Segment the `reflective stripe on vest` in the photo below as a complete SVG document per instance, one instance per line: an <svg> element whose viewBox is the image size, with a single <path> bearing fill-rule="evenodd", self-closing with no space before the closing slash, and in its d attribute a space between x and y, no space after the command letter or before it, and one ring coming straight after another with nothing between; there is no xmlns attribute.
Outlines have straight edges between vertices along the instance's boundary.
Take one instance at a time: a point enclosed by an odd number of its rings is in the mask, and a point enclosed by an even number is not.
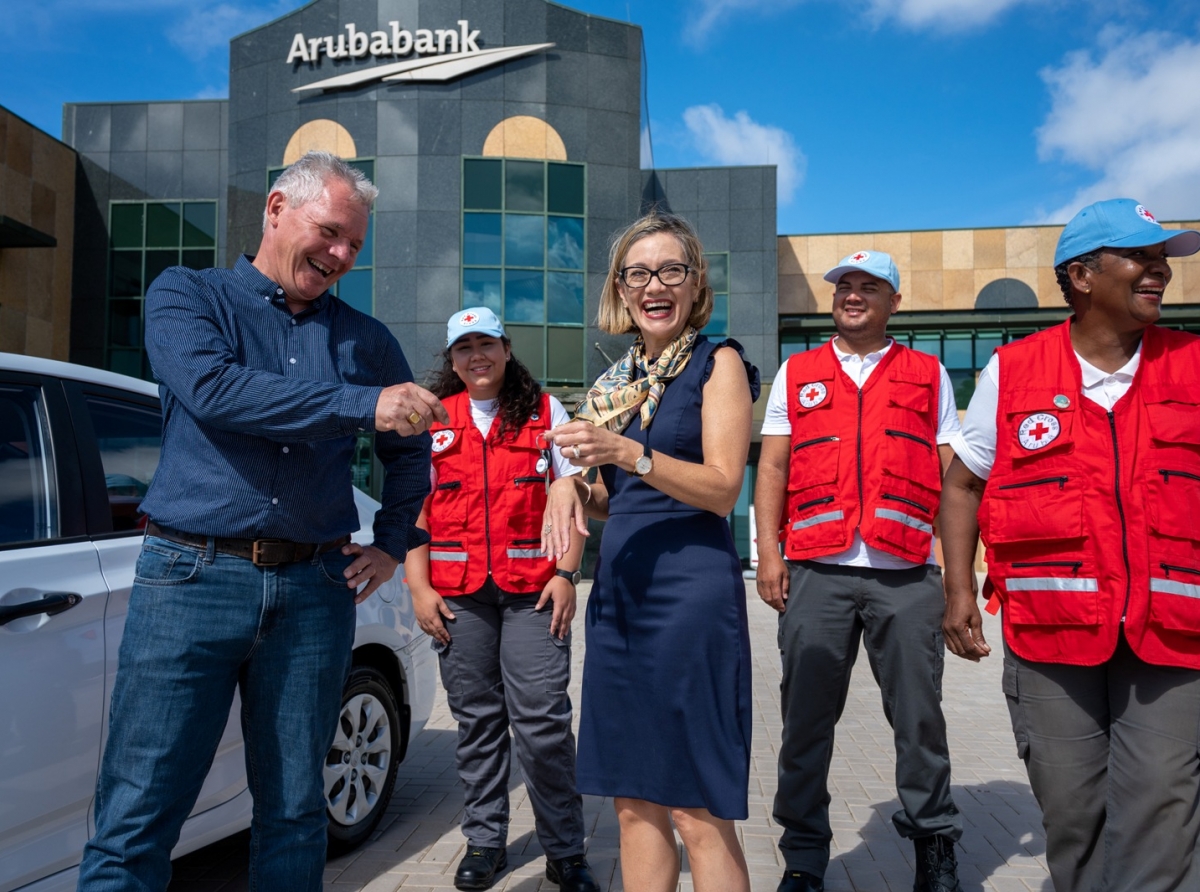
<svg viewBox="0 0 1200 892"><path fill-rule="evenodd" d="M1200 599L1200 585L1185 583L1173 580L1151 577L1150 582L1150 591L1178 595L1191 598Z"/></svg>
<svg viewBox="0 0 1200 892"><path fill-rule="evenodd" d="M467 558L467 554L463 552L430 551L429 558L432 561L466 562Z"/></svg>
<svg viewBox="0 0 1200 892"><path fill-rule="evenodd" d="M1004 582L1007 591L1047 591L1070 592L1098 592L1098 580L1094 578L1023 577L1007 578Z"/></svg>
<svg viewBox="0 0 1200 892"><path fill-rule="evenodd" d="M834 511L822 513L802 520L796 521L792 526L792 530L798 530L820 524L844 519L844 512L839 509Z"/></svg>
<svg viewBox="0 0 1200 892"><path fill-rule="evenodd" d="M533 559L547 557L538 549L529 549L509 548L507 551L507 557L515 559Z"/></svg>
<svg viewBox="0 0 1200 892"><path fill-rule="evenodd" d="M920 519L893 509L878 508L874 511L876 517L895 521L912 528L931 534L933 533L933 529L932 525Z"/></svg>

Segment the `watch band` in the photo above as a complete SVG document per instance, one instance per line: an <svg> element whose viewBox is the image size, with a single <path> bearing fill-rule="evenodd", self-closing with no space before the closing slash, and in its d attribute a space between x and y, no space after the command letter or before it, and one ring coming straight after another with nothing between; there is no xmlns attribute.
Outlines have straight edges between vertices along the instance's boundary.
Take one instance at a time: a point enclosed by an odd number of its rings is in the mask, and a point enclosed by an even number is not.
<svg viewBox="0 0 1200 892"><path fill-rule="evenodd" d="M578 586L582 576L581 570L569 571L557 567L555 571L555 576L569 580L573 585Z"/></svg>

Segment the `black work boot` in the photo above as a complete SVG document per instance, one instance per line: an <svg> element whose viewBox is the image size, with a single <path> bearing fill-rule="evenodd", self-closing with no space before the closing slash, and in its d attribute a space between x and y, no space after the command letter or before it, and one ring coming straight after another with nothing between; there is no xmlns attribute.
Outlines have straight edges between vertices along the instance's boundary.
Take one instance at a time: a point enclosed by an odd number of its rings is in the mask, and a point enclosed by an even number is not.
<svg viewBox="0 0 1200 892"><path fill-rule="evenodd" d="M561 892L600 892L600 888L595 879L586 859L582 854L555 860L547 859L545 874L547 880L560 886Z"/></svg>
<svg viewBox="0 0 1200 892"><path fill-rule="evenodd" d="M787 870L775 892L823 892L824 888L822 878L806 872Z"/></svg>
<svg viewBox="0 0 1200 892"><path fill-rule="evenodd" d="M506 852L504 848L469 846L456 871L454 882L455 887L460 890L487 890L494 884L496 873L507 866Z"/></svg>
<svg viewBox="0 0 1200 892"><path fill-rule="evenodd" d="M957 866L953 839L940 835L916 838L913 840L916 856L916 867L914 885L914 892L963 892L957 876Z"/></svg>

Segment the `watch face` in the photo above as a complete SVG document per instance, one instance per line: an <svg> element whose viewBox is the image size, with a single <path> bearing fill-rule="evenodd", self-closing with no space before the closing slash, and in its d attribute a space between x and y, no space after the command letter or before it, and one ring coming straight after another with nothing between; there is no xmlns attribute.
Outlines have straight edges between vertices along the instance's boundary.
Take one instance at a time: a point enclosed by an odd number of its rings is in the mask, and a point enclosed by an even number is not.
<svg viewBox="0 0 1200 892"><path fill-rule="evenodd" d="M642 456L635 461L635 474L638 476L643 476L649 473L652 469L652 459L648 456Z"/></svg>

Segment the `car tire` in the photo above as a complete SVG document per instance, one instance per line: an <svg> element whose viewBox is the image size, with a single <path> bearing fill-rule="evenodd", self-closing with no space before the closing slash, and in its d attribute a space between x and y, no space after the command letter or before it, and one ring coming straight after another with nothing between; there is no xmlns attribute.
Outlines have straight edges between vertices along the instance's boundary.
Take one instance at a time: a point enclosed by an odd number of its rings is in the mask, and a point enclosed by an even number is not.
<svg viewBox="0 0 1200 892"><path fill-rule="evenodd" d="M352 670L345 686L334 741L327 755L323 771L323 786L327 805L329 850L331 855L353 850L369 837L381 820L392 797L402 744L402 737L397 700L387 679L380 671L368 666L358 666Z"/></svg>

